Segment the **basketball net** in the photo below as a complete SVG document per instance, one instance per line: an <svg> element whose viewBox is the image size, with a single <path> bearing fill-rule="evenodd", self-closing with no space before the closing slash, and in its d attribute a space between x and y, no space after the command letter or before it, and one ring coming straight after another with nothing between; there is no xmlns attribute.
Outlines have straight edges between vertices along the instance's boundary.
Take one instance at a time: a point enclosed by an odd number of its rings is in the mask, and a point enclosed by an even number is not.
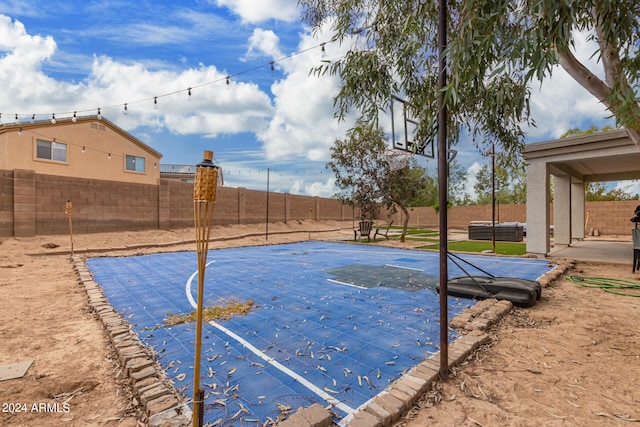
<svg viewBox="0 0 640 427"><path fill-rule="evenodd" d="M389 165L391 171L395 171L404 168L409 165L410 157L412 153L390 148L391 149L386 149L383 153L384 156Z"/></svg>

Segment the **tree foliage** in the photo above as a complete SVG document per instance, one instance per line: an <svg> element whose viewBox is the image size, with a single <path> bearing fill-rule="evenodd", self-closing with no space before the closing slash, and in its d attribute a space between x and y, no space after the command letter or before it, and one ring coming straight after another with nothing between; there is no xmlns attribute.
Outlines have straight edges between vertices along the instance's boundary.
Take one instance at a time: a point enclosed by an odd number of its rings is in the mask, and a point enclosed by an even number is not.
<svg viewBox="0 0 640 427"><path fill-rule="evenodd" d="M448 85L443 89L449 114L448 141L456 142L465 126L474 136L500 143L506 153L517 153L523 144L522 124L530 122L530 85L551 75L554 66L560 64L571 76L609 109L619 125L625 127L636 144L640 146L640 108L638 94L640 83L640 3L636 0L577 0L573 1L541 0L448 0L447 57ZM300 0L305 21L317 30L328 23L337 42L350 43L351 49L341 60L319 66L314 72L337 74L342 78L342 87L335 101L338 117L343 117L351 109L358 109L368 121L375 122L381 110L387 110L391 94L400 94L411 101L412 114L419 120L418 135L423 141L432 138L437 117L438 77L437 39L438 1L346 0ZM599 72L588 68L575 57L574 36L576 31L587 32L596 44L595 53L603 69Z"/></svg>
<svg viewBox="0 0 640 427"><path fill-rule="evenodd" d="M639 198L638 194L633 195L629 191L628 187L626 188L616 187L608 190L604 182L593 182L591 183L585 183L586 197L586 201L616 201L635 200Z"/></svg>
<svg viewBox="0 0 640 427"><path fill-rule="evenodd" d="M497 163L495 170L495 200L502 204L521 204L526 203L526 176L524 162L517 164L503 164ZM476 195L475 204L491 204L493 200L492 195L494 188L492 185L492 174L490 165L484 164L476 174L476 181L474 188Z"/></svg>
<svg viewBox="0 0 640 427"><path fill-rule="evenodd" d="M336 140L331 149L331 160L327 165L334 173L336 177L336 186L341 190L336 196L341 200L352 206L359 208L361 219L372 219L380 205L384 205L392 214L398 209L402 210L404 214L403 232L401 238L403 242L409 219L409 212L407 208L412 200L417 199L420 189L427 187L428 179L412 157L408 159L407 164L400 168L392 167L388 157L385 153L386 147L384 132L380 129L365 124L360 122L346 134L346 138Z"/></svg>

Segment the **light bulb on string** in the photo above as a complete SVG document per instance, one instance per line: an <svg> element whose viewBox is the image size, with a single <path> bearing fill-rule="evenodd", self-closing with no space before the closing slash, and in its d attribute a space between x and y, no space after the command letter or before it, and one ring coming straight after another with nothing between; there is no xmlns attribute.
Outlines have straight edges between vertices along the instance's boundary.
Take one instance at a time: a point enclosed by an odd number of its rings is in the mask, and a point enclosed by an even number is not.
<svg viewBox="0 0 640 427"><path fill-rule="evenodd" d="M97 118L98 120L102 120L101 109L102 108L98 108L97 111Z"/></svg>
<svg viewBox="0 0 640 427"><path fill-rule="evenodd" d="M87 147L83 146L81 152L84 154L86 150L86 148Z"/></svg>
<svg viewBox="0 0 640 427"><path fill-rule="evenodd" d="M19 128L18 132L18 136L22 136L22 132L23 132L22 128Z"/></svg>
<svg viewBox="0 0 640 427"><path fill-rule="evenodd" d="M15 117L15 121L18 122L19 118L18 119L18 115L16 112Z"/></svg>
<svg viewBox="0 0 640 427"><path fill-rule="evenodd" d="M52 124L56 124L55 112L54 114L53 112L51 122Z"/></svg>
<svg viewBox="0 0 640 427"><path fill-rule="evenodd" d="M154 96L154 106L153 108L157 110L158 109L157 96Z"/></svg>
<svg viewBox="0 0 640 427"><path fill-rule="evenodd" d="M72 119L72 121L74 124L77 120L77 113L78 112L74 111Z"/></svg>
<svg viewBox="0 0 640 427"><path fill-rule="evenodd" d="M273 71L275 70L274 63L274 61L270 61L270 70Z"/></svg>
<svg viewBox="0 0 640 427"><path fill-rule="evenodd" d="M323 43L325 42L321 43L321 56L322 58L326 58L327 56L325 47L325 43Z"/></svg>
<svg viewBox="0 0 640 427"><path fill-rule="evenodd" d="M108 153L108 158L110 161L111 157L111 153Z"/></svg>
<svg viewBox="0 0 640 427"><path fill-rule="evenodd" d="M33 114L31 120L32 122L36 122L35 121L36 114Z"/></svg>
<svg viewBox="0 0 640 427"><path fill-rule="evenodd" d="M124 105L124 112L123 112L126 116L128 113L128 105L126 102Z"/></svg>
<svg viewBox="0 0 640 427"><path fill-rule="evenodd" d="M230 76L226 76L226 83L228 89L230 85Z"/></svg>
<svg viewBox="0 0 640 427"><path fill-rule="evenodd" d="M191 101L192 89L190 86L188 89L188 101Z"/></svg>

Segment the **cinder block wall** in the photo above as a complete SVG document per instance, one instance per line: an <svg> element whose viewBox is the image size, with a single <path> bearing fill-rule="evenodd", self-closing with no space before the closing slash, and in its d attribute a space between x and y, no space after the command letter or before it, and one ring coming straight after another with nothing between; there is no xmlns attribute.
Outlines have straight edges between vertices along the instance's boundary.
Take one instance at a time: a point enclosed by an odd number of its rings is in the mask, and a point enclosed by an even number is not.
<svg viewBox="0 0 640 427"><path fill-rule="evenodd" d="M586 212L588 216L585 226L587 232L592 228L597 229L601 235L629 235L631 230L635 225L629 221L636 207L640 204L639 199L630 201L604 202L586 202ZM490 205L475 205L471 206L453 206L448 209L448 224L449 228L466 230L471 221L491 221L492 214ZM434 228L438 227L439 223L438 213L431 207L421 207L417 208L410 208L409 221L409 226L429 227ZM503 222L526 222L526 205L519 204L517 205L502 205L496 206L496 220ZM390 217L390 219L383 210L378 216L379 221L386 221L393 220L395 225L402 225L404 216L400 212ZM553 204L550 208L551 224L553 224Z"/></svg>
<svg viewBox="0 0 640 427"><path fill-rule="evenodd" d="M587 202L585 215L586 229L587 233L592 228L597 229L600 234L611 235L631 235L630 230L636 227L630 220L634 215L635 208L640 205L640 200L632 200L630 201L608 202Z"/></svg>
<svg viewBox="0 0 640 427"><path fill-rule="evenodd" d="M110 181L92 180L37 174L33 170L0 171L0 236L26 236L68 233L68 217L64 214L67 198L72 201L73 232L79 233L155 229L173 229L193 226L193 184L161 179L159 185L130 184ZM355 217L357 223L358 211L334 199L277 193L269 193L269 223L300 220L350 220ZM267 192L238 188L220 187L217 194L214 218L215 225L264 223L267 219ZM627 235L634 226L630 219L640 200L618 202L586 202L588 217L586 229L595 228L603 235ZM448 224L450 228L466 229L471 221L491 220L491 205L457 206L449 208ZM410 208L410 226L439 227L438 213L431 207ZM526 205L501 205L495 208L500 222L526 222ZM382 211L377 218L380 223L394 219L394 224L401 225L404 217L400 212L390 218Z"/></svg>
<svg viewBox="0 0 640 427"><path fill-rule="evenodd" d="M35 203L36 207L35 226L35 235L63 234L69 232L69 219L65 212L66 201L70 200L72 204L71 215L74 233L104 232L153 229L158 227L158 186L143 184L130 184L112 181L90 180L48 175L35 175Z"/></svg>
<svg viewBox="0 0 640 427"><path fill-rule="evenodd" d="M0 236L13 236L14 220L14 182L13 171L0 170Z"/></svg>

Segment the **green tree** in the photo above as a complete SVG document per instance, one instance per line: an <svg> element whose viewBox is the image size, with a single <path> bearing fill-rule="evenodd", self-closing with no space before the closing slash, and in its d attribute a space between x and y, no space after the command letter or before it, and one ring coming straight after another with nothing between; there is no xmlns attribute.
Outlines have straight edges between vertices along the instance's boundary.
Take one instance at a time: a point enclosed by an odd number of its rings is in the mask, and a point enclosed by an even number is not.
<svg viewBox="0 0 640 427"><path fill-rule="evenodd" d="M621 188L617 187L612 189L607 189L605 183L601 182L592 182L590 183L585 183L586 201L616 201L633 200L638 199L638 195L632 195L627 188Z"/></svg>
<svg viewBox="0 0 640 427"><path fill-rule="evenodd" d="M640 36L640 3L636 0L576 0L571 2L552 0L449 0L447 38L448 85L443 89L449 113L448 140L455 143L464 124L475 135L494 140L510 153L517 154L522 145L522 124L530 121L530 84L550 76L554 66L559 64L580 84L608 108L620 126L624 126L635 143L640 147L640 104L635 90L640 84L640 60L638 47ZM314 72L337 74L343 79L341 89L335 101L338 117L343 117L351 109L358 109L368 121L376 122L380 110L387 110L391 94L400 94L411 101L410 113L418 120L418 140L432 141L438 110L437 1L323 0L298 0L303 8L303 17L316 31L329 24L334 40L351 45L351 50L336 62L320 65ZM594 52L603 68L600 72L590 70L575 57L574 36L576 31L587 31L598 46Z"/></svg>
<svg viewBox="0 0 640 427"><path fill-rule="evenodd" d="M506 204L519 204L526 203L526 173L525 164L522 159L517 163L506 162L499 153L496 154L495 177L495 188L496 192L495 199L501 203ZM491 165L485 164L480 169L476 175L476 182L474 185L474 189L476 196L474 203L479 204L491 204L493 187Z"/></svg>
<svg viewBox="0 0 640 427"><path fill-rule="evenodd" d="M386 145L384 132L380 129L372 127L360 122L346 134L346 138L336 140L331 149L331 160L327 165L334 173L336 177L336 185L341 191L335 195L346 204L360 208L361 219L372 219L380 205L384 205L393 215L399 208L404 214L404 223L400 241L404 242L409 220L409 212L407 208L412 200L416 199L420 189L426 186L428 179L422 172L412 157L408 159L407 164L400 167L393 166L385 154Z"/></svg>
<svg viewBox="0 0 640 427"><path fill-rule="evenodd" d="M610 126L606 126L601 129L597 125L593 125L586 130L582 130L578 128L574 128L570 129L562 134L559 138L564 138L572 136L586 135L591 134L613 130L614 128Z"/></svg>

